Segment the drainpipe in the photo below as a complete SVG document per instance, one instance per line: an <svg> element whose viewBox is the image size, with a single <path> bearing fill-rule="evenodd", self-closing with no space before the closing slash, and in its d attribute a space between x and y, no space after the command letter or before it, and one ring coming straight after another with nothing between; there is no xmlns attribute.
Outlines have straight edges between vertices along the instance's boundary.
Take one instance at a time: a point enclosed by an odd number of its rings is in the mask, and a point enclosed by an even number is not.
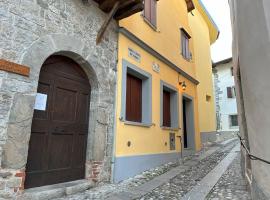
<svg viewBox="0 0 270 200"><path fill-rule="evenodd" d="M116 127L117 119L117 106L118 82L118 45L117 47L117 57L116 66L114 70L115 70L116 76L115 74L116 79L115 88L114 107L114 117L113 134L113 146L112 151L111 168L111 183L113 183L114 179L115 160L115 158L116 150L115 152L116 146L116 139L117 125ZM119 32L118 35L118 39L117 46L119 43ZM119 23L118 26L119 28Z"/></svg>
<svg viewBox="0 0 270 200"><path fill-rule="evenodd" d="M116 131L117 115L116 107L117 101L117 85L118 87L117 81L118 83L117 78L117 68L115 69L116 74L116 78L115 91L115 96L114 100L115 98L114 109L114 117L113 134L113 144L112 151L111 168L111 183L113 183L114 177L115 158L116 150L115 152L116 146Z"/></svg>

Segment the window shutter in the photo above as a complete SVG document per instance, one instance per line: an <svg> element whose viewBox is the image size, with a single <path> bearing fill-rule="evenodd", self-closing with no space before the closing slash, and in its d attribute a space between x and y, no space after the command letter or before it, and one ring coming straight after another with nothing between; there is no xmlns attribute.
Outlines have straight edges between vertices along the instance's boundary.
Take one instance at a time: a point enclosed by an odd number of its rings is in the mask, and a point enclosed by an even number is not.
<svg viewBox="0 0 270 200"><path fill-rule="evenodd" d="M182 56L186 59L190 60L191 58L189 46L189 41L190 37L186 32L185 30L181 28L181 44Z"/></svg>
<svg viewBox="0 0 270 200"><path fill-rule="evenodd" d="M166 91L163 91L163 126L167 127L171 127L171 113L170 109L171 111L170 100L170 92Z"/></svg>
<svg viewBox="0 0 270 200"><path fill-rule="evenodd" d="M227 96L228 98L232 98L232 88L231 87L227 87Z"/></svg>
<svg viewBox="0 0 270 200"><path fill-rule="evenodd" d="M127 74L126 97L126 120L136 122L142 122L142 80L129 74Z"/></svg>
<svg viewBox="0 0 270 200"><path fill-rule="evenodd" d="M144 0L144 16L148 21L149 19L149 23L151 20L151 1L153 0Z"/></svg>
<svg viewBox="0 0 270 200"><path fill-rule="evenodd" d="M155 0L151 0L151 21L150 21L152 25L154 25L156 28L156 21L157 23L156 17L157 11L156 13L157 5L157 1Z"/></svg>

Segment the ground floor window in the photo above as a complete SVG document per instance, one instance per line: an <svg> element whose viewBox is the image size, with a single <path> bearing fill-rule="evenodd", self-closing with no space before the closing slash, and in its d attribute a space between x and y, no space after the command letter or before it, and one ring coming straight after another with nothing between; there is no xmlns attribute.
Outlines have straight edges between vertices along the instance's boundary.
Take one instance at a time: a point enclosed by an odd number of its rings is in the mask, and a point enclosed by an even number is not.
<svg viewBox="0 0 270 200"><path fill-rule="evenodd" d="M237 127L238 125L238 115L230 115L229 117L230 123L230 127Z"/></svg>
<svg viewBox="0 0 270 200"><path fill-rule="evenodd" d="M121 115L121 120L127 123L131 122L132 123L137 123L148 126L152 125L152 78L151 74L132 64L125 60L123 60L122 69L122 92Z"/></svg>
<svg viewBox="0 0 270 200"><path fill-rule="evenodd" d="M126 120L131 121L138 122L142 122L142 80L130 74L127 74L126 89Z"/></svg>
<svg viewBox="0 0 270 200"><path fill-rule="evenodd" d="M179 105L177 88L174 87L162 81L161 82L161 99L160 97L161 102L160 107L161 113L160 117L161 119L161 123L160 123L162 127L178 128L179 126Z"/></svg>

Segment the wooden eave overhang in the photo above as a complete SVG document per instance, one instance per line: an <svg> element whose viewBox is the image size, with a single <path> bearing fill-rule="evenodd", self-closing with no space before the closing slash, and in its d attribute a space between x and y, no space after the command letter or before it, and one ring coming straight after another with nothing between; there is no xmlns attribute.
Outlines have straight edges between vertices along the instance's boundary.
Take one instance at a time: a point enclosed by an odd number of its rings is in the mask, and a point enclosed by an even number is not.
<svg viewBox="0 0 270 200"><path fill-rule="evenodd" d="M126 18L134 14L143 10L144 9L143 0L93 0L97 3L98 3L100 9L105 12L108 13L110 13L114 7L114 6L118 1L119 3L119 5L117 10L114 15L114 19L119 20Z"/></svg>
<svg viewBox="0 0 270 200"><path fill-rule="evenodd" d="M209 29L210 43L211 44L212 44L218 39L220 32L218 27L209 13L205 7L201 0L193 0L194 4L196 8L202 16L205 21L207 24Z"/></svg>
<svg viewBox="0 0 270 200"><path fill-rule="evenodd" d="M143 10L144 9L144 5L143 0L94 0L99 6L100 9L106 13L108 13L108 15L104 22L100 28L97 35L96 41L97 45L101 41L104 34L108 26L112 19L120 20L128 17L134 14ZM81 0L85 3L92 0Z"/></svg>

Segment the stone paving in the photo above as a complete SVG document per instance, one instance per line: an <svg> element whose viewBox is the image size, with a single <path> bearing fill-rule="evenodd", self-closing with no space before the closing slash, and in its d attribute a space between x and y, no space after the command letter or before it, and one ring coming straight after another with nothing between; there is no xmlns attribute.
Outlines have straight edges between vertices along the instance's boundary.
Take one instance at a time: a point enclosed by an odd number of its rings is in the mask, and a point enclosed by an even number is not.
<svg viewBox="0 0 270 200"><path fill-rule="evenodd" d="M151 169L140 174L132 178L126 180L118 184L110 184L102 183L100 184L96 187L92 189L86 191L82 193L69 196L57 199L58 200L101 200L105 199L111 195L115 193L119 193L138 186L143 184L162 174L163 174L179 165L178 161L174 163L171 162L164 165ZM189 160L189 157L184 158Z"/></svg>
<svg viewBox="0 0 270 200"><path fill-rule="evenodd" d="M200 161L199 157L202 157L205 151L196 154L185 158L184 161L181 165L185 165L188 169L181 173L180 173L165 184L161 185L144 196L137 199L138 200L145 200L162 199L167 200L180 199L200 181L214 168L218 165L237 143L236 141L232 141L224 146L219 144L213 147L220 146L216 151L209 156L205 157ZM169 163L162 166L145 172L135 177L122 182L118 184L104 184L79 194L72 195L67 197L60 198L57 200L102 200L128 190L144 184L157 177L179 166L179 163ZM208 198L211 200L224 199L237 199L237 194L242 197L238 199L249 199L248 192L243 188L244 184L240 184L234 188L240 190L235 191L233 186L227 186L231 184L237 185L233 182L240 180L240 168L239 163L233 165L233 170L230 168L224 175L216 185ZM230 182L232 175L235 179Z"/></svg>
<svg viewBox="0 0 270 200"><path fill-rule="evenodd" d="M215 186L207 196L207 200L224 200L228 199L235 200L251 200L250 191L249 193L247 184L246 180L243 177L241 172L240 159L240 153L239 153L235 160L232 163L229 168L223 175Z"/></svg>
<svg viewBox="0 0 270 200"><path fill-rule="evenodd" d="M190 168L183 173L181 173L167 183L157 188L145 196L139 199L142 200L153 200L151 199L165 200L169 199L171 200L178 199L182 197L196 185L200 181L228 154L235 145L235 141L224 148L221 148L215 152L215 153L199 162L198 164L190 166Z"/></svg>

